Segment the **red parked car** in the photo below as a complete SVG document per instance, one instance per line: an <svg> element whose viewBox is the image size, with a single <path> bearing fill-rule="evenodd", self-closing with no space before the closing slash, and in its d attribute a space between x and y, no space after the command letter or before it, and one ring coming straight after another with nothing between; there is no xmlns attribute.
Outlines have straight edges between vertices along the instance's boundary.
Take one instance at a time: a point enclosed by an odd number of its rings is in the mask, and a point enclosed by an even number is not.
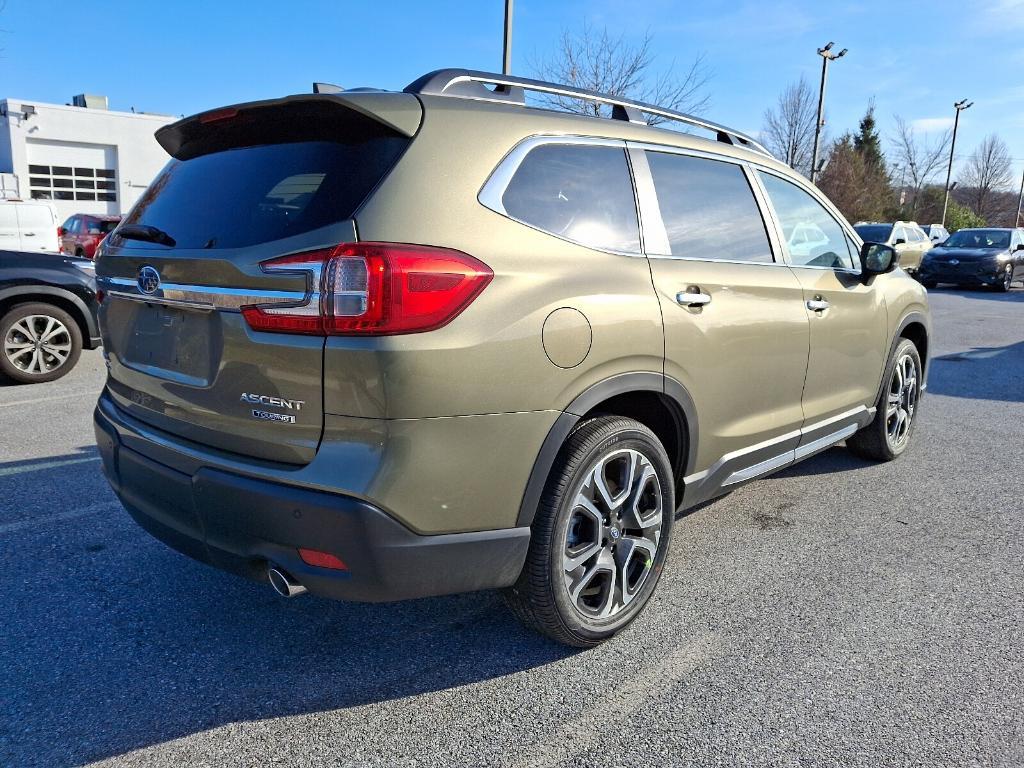
<svg viewBox="0 0 1024 768"><path fill-rule="evenodd" d="M87 214L77 214L72 216L59 228L60 244L60 249L62 253L93 259L98 245L103 238L117 226L122 218L118 216Z"/></svg>

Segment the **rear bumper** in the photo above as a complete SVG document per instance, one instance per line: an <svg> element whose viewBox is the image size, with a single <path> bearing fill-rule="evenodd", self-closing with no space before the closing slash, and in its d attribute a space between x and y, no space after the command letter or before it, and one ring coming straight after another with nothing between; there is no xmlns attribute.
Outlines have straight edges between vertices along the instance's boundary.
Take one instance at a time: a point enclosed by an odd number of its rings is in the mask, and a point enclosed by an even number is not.
<svg viewBox="0 0 1024 768"><path fill-rule="evenodd" d="M264 580L269 562L288 572L314 595L346 600L386 601L503 587L513 583L521 571L529 541L529 528L509 528L489 531L419 535L379 508L359 498L223 470L213 463L182 471L143 454L157 456L167 448L154 444L154 452L146 450L146 435L104 396L95 410L94 425L105 474L122 503L139 525L169 546L197 560L253 579ZM297 554L300 547L335 553L348 566L345 572L306 565Z"/></svg>

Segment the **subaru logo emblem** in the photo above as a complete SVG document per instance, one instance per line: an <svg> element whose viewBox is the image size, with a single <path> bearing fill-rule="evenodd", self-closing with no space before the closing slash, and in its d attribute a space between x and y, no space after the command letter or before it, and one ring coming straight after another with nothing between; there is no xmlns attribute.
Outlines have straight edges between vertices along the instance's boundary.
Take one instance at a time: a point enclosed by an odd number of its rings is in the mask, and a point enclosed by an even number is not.
<svg viewBox="0 0 1024 768"><path fill-rule="evenodd" d="M958 259L950 259L948 263L951 265L957 265L960 263Z"/></svg>
<svg viewBox="0 0 1024 768"><path fill-rule="evenodd" d="M149 265L144 265L138 270L137 279L137 283L139 290L143 293L148 295L156 292L160 285L160 276L157 270L153 267Z"/></svg>

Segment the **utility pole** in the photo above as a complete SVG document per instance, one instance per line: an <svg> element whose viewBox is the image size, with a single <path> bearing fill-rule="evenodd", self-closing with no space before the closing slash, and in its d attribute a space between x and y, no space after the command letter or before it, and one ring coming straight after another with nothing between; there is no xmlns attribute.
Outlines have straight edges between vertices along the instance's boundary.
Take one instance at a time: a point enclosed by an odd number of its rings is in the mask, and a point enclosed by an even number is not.
<svg viewBox="0 0 1024 768"><path fill-rule="evenodd" d="M502 73L506 75L511 75L512 24L513 16L513 0L505 0L504 32L503 49L503 64Z"/></svg>
<svg viewBox="0 0 1024 768"><path fill-rule="evenodd" d="M818 49L817 53L823 57L817 120L813 148L810 182L815 183L818 173L818 161L821 129L824 125L824 104L827 76L828 64L832 61L842 57L847 53L847 49L843 49L837 54L830 53L834 43L830 41L822 48Z"/></svg>
<svg viewBox="0 0 1024 768"><path fill-rule="evenodd" d="M1021 209L1024 204L1024 172L1022 172L1022 177L1021 188L1018 205L1018 209L1017 214L1015 218L1015 226L1020 226Z"/></svg>
<svg viewBox="0 0 1024 768"><path fill-rule="evenodd" d="M960 112L972 106L974 103L964 99L954 104L955 112L955 119L949 159L945 189L944 202L941 225L945 227L946 218L951 187L950 186L951 173L954 155Z"/></svg>

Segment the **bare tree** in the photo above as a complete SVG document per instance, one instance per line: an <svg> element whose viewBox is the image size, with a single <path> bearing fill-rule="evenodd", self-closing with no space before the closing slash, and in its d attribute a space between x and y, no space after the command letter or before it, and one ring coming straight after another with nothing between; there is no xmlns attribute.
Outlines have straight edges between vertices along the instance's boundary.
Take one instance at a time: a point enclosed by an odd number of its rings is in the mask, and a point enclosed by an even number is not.
<svg viewBox="0 0 1024 768"><path fill-rule="evenodd" d="M666 70L653 72L654 54L651 48L653 37L649 31L637 45L630 44L623 36L613 37L605 27L599 33L587 24L579 33L563 30L558 47L550 56L532 65L538 76L542 79L646 102L668 109L699 115L709 103L706 86L710 76L701 54L696 57L686 72L680 75L675 70L674 61ZM557 96L543 96L541 101L551 107L578 114L597 115L608 114L608 108L592 102ZM644 115L650 125L664 123L664 118L653 115Z"/></svg>
<svg viewBox="0 0 1024 768"><path fill-rule="evenodd" d="M994 133L984 139L971 156L963 175L962 183L968 188L966 192L968 203L974 212L988 221L993 221L1005 214L1005 200L998 193L1007 189L1011 183L1011 156L1005 143Z"/></svg>
<svg viewBox="0 0 1024 768"><path fill-rule="evenodd" d="M780 94L776 108L767 110L764 115L764 126L762 137L766 147L774 154L800 173L809 176L811 167L817 110L816 95L802 75L800 80L790 85Z"/></svg>
<svg viewBox="0 0 1024 768"><path fill-rule="evenodd" d="M896 114L896 135L893 141L895 159L905 171L914 191L911 207L911 217L915 216L919 197L922 189L936 174L942 167L947 156L952 133L947 129L934 140L918 138L911 125Z"/></svg>

